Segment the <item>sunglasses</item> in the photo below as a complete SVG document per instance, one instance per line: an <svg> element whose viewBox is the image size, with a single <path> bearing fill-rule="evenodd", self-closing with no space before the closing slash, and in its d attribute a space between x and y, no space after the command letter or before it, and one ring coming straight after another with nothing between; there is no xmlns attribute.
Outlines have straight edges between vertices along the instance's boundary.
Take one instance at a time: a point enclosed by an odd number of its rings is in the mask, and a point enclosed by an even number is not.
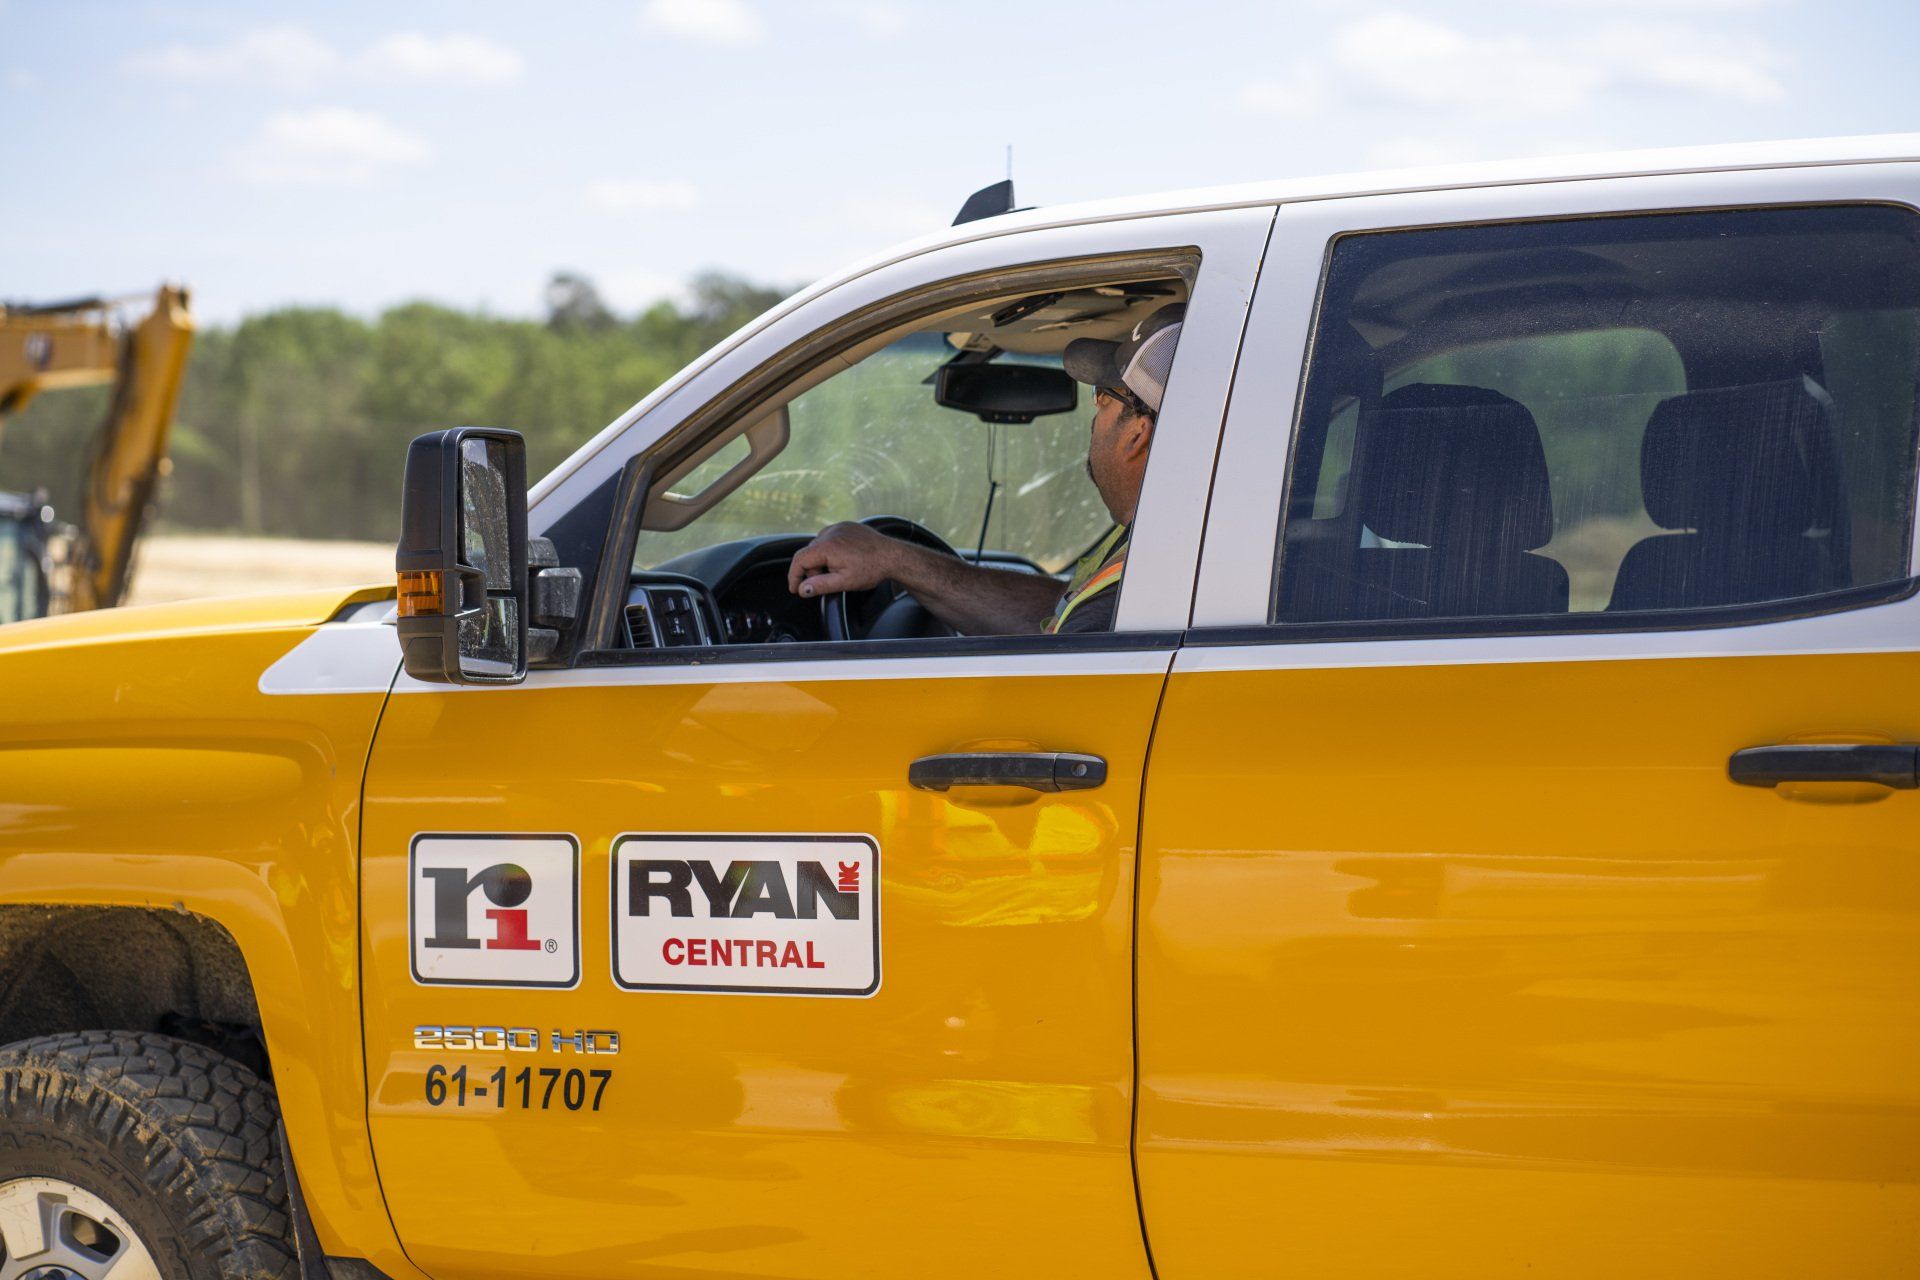
<svg viewBox="0 0 1920 1280"><path fill-rule="evenodd" d="M1109 387L1103 386L1096 389L1096 395L1107 396L1125 405L1134 413L1152 419L1155 413L1135 394L1125 387Z"/></svg>

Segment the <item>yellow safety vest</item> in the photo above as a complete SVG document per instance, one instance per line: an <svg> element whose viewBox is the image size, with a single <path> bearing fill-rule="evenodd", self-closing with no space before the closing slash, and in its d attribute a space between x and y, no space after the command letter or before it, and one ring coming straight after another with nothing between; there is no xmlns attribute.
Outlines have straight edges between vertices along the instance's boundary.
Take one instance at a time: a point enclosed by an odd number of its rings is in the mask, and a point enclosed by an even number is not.
<svg viewBox="0 0 1920 1280"><path fill-rule="evenodd" d="M1056 611L1043 626L1043 634L1056 634L1076 607L1104 590L1117 588L1123 574L1129 529L1117 525L1091 552L1080 560Z"/></svg>

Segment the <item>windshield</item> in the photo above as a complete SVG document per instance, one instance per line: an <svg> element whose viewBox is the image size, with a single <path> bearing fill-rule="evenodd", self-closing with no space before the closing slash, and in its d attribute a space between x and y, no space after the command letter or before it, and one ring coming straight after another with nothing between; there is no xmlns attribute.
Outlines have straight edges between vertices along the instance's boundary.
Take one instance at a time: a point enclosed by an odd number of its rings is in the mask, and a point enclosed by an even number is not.
<svg viewBox="0 0 1920 1280"><path fill-rule="evenodd" d="M1083 388L1074 411L1035 418L1030 424L995 425L935 404L932 377L956 351L940 333L911 333L789 402L791 439L784 449L741 487L681 531L642 531L636 546L635 567L649 568L680 554L724 541L780 533L812 533L831 523L880 515L901 515L922 523L966 555L979 546L1021 557L1052 573L1068 565L1108 528L1112 520L1085 470L1093 397ZM738 439L674 487L695 494L746 455ZM1057 356L1001 354L998 360L1060 367Z"/></svg>

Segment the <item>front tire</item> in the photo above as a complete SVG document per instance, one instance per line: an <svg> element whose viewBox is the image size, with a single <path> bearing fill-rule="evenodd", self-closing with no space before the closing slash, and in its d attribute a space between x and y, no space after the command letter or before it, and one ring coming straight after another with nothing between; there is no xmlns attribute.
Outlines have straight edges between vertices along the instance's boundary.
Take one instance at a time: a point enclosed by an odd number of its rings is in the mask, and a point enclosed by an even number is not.
<svg viewBox="0 0 1920 1280"><path fill-rule="evenodd" d="M116 1280L293 1280L299 1275L285 1180L276 1144L278 1113L272 1089L246 1068L203 1046L160 1035L123 1032L86 1032L37 1038L0 1048L0 1280L96 1280L110 1272Z"/></svg>

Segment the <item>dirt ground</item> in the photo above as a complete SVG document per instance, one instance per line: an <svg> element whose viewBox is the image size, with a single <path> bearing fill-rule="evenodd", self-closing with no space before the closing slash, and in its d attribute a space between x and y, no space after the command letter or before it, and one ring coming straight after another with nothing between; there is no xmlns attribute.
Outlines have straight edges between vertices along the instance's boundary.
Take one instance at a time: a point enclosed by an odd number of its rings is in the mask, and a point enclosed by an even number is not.
<svg viewBox="0 0 1920 1280"><path fill-rule="evenodd" d="M143 538L137 551L128 604L139 605L210 596L297 590L313 587L391 582L394 574L394 544L225 536L166 535Z"/></svg>

